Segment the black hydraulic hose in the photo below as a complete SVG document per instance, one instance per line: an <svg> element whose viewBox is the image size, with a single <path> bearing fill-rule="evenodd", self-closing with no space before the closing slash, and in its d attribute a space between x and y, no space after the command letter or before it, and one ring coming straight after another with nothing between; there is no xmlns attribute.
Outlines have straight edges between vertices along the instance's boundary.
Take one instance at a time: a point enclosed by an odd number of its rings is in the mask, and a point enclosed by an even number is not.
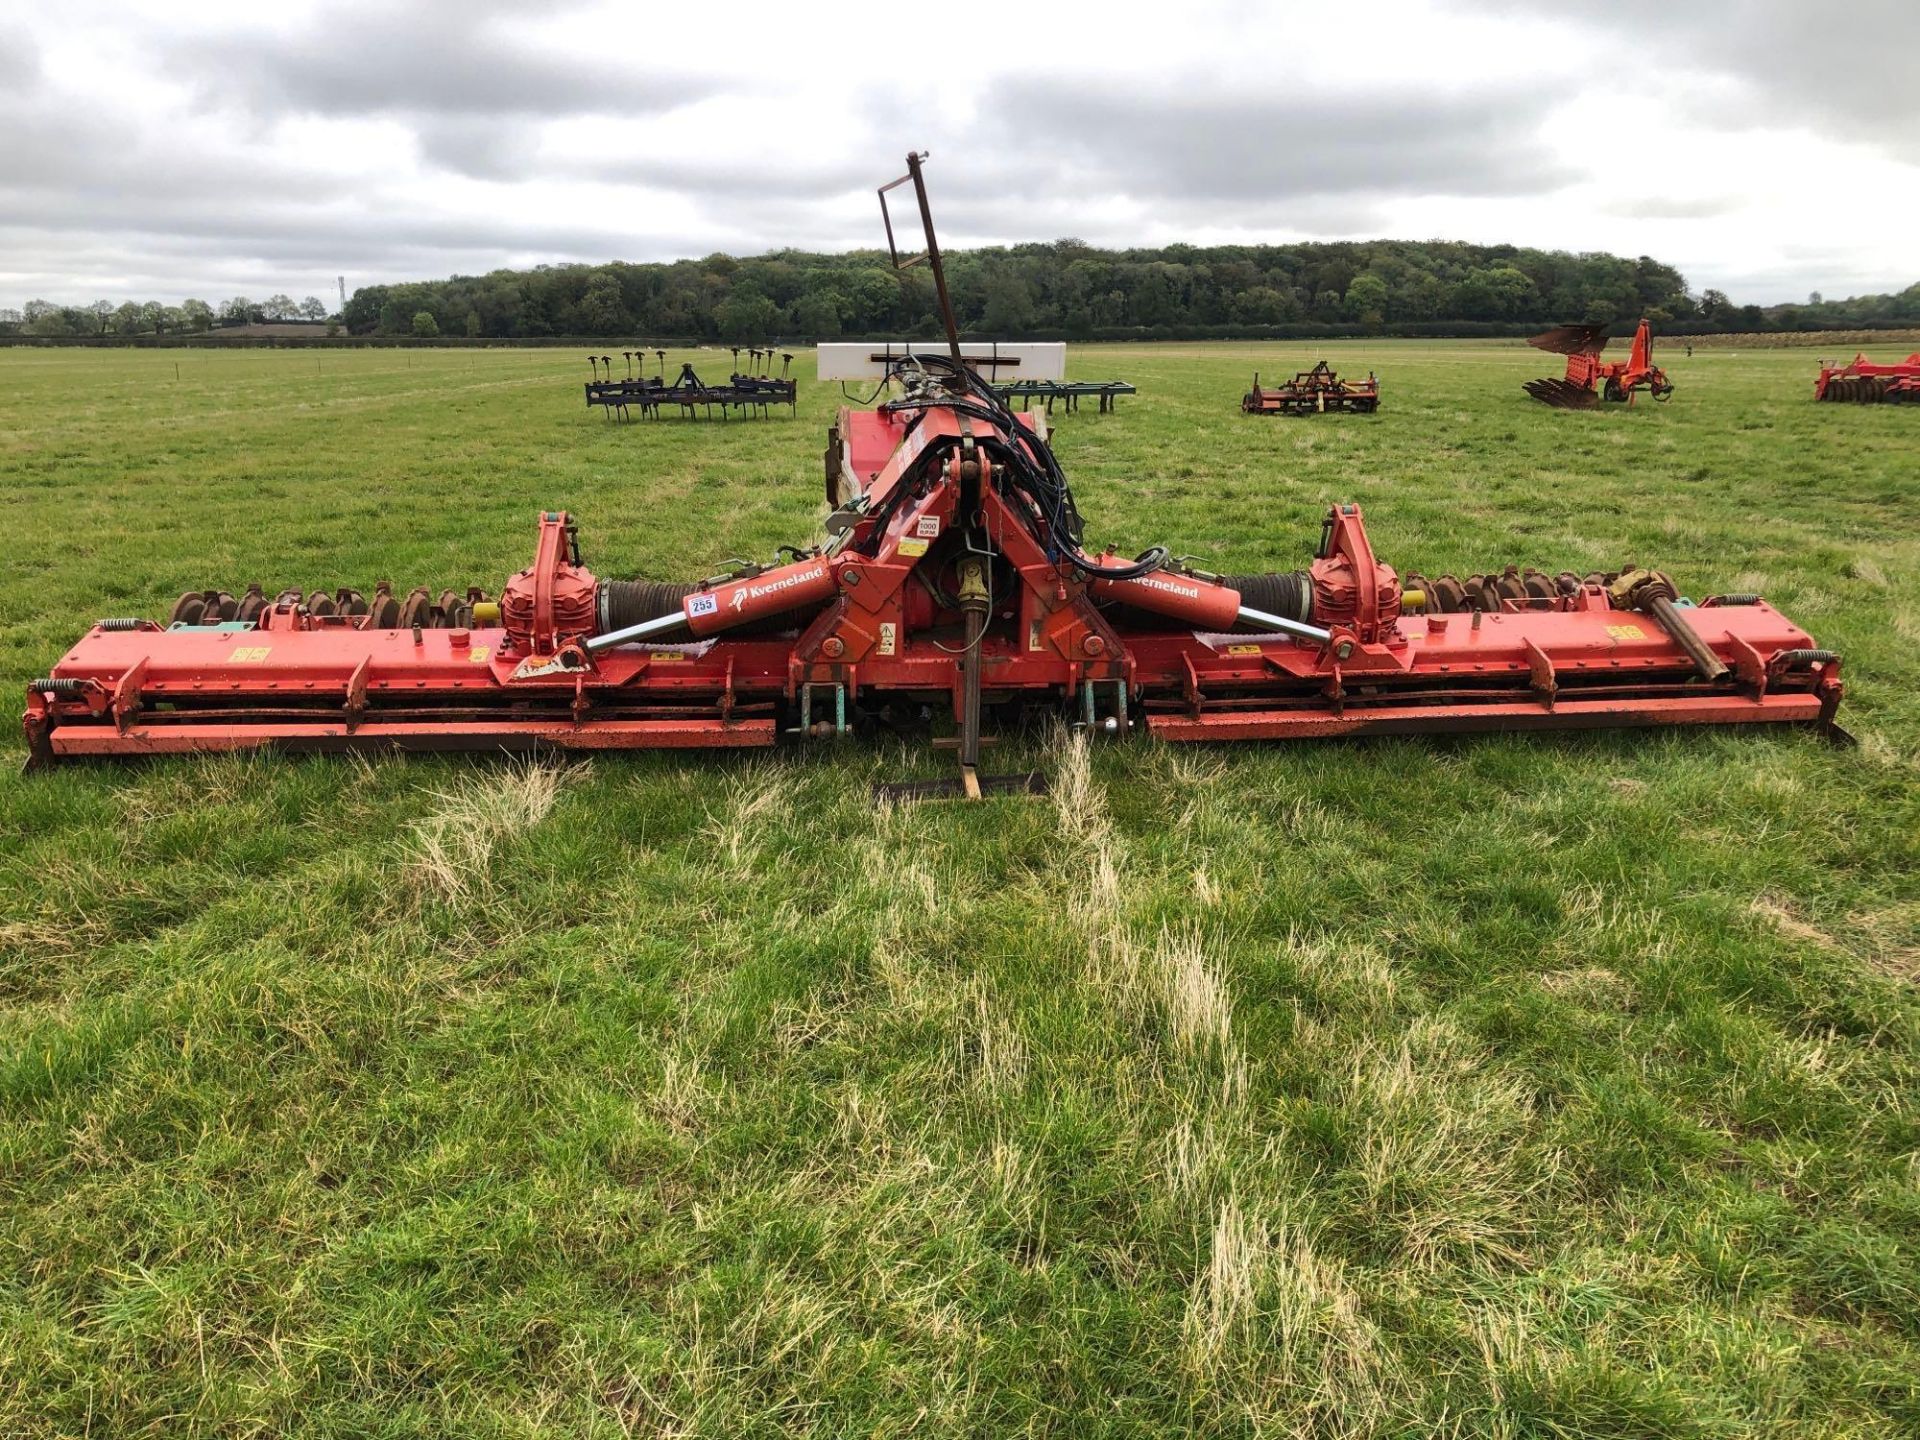
<svg viewBox="0 0 1920 1440"><path fill-rule="evenodd" d="M596 597L596 619L599 632L605 633L630 627L682 609L685 598L699 589L694 583L635 580L631 581L601 581Z"/></svg>
<svg viewBox="0 0 1920 1440"><path fill-rule="evenodd" d="M1313 590L1310 573L1306 571L1221 576L1220 583L1238 592L1243 605L1270 614L1305 623L1313 620ZM1236 631L1261 629L1242 625L1235 627Z"/></svg>
<svg viewBox="0 0 1920 1440"><path fill-rule="evenodd" d="M1087 558L1081 550L1081 522L1065 475L1050 449L1023 427L1003 400L973 370L942 355L917 356L924 368L944 373L956 381L963 394L936 398L915 397L891 404L890 409L945 407L986 420L1008 439L1003 443L986 443L1011 469L1049 531L1042 540L1084 576L1110 580L1136 579L1163 567L1169 555L1164 547L1153 547L1129 565L1105 566Z"/></svg>

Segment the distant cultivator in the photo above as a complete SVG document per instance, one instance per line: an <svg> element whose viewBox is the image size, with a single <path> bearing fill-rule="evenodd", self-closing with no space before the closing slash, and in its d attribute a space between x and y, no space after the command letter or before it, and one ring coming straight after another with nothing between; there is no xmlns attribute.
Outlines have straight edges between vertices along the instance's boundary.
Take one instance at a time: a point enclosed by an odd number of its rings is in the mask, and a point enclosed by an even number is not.
<svg viewBox="0 0 1920 1440"><path fill-rule="evenodd" d="M1242 399L1242 411L1248 414L1308 415L1328 412L1373 413L1379 409L1380 395L1379 382L1371 370L1364 381L1342 381L1326 360L1320 360L1309 370L1296 373L1290 383L1270 389L1261 388L1258 373L1254 375L1252 389Z"/></svg>
<svg viewBox="0 0 1920 1440"><path fill-rule="evenodd" d="M586 404L604 407L609 418L629 418L630 410L637 408L645 418L657 418L674 406L684 418L712 418L716 407L723 420L735 409L746 415L767 416L770 405L786 404L792 412L797 400L797 381L787 374L794 355L769 348L748 350L752 366L745 373L740 370L741 347L732 347L734 369L725 385L710 385L702 381L690 362L684 363L676 380L670 384L664 378L665 350L653 350L658 366L656 377L633 374L633 361L638 357L643 373L646 350L622 351L629 372L623 379L612 376L611 356L588 356L595 377L586 384ZM782 361L779 377L770 374L776 353Z"/></svg>
<svg viewBox="0 0 1920 1440"><path fill-rule="evenodd" d="M1815 387L1816 401L1872 404L1885 403L1920 403L1920 352L1914 352L1902 361L1878 365L1859 353L1853 361L1841 366L1822 365Z"/></svg>

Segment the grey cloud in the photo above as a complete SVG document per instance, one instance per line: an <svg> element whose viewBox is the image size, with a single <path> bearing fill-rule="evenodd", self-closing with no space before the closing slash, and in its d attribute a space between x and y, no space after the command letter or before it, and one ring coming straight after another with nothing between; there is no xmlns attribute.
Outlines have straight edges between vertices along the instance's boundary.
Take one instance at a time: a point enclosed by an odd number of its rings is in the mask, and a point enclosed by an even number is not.
<svg viewBox="0 0 1920 1440"><path fill-rule="evenodd" d="M513 116L502 118L456 114L417 116L410 121L422 158L431 166L475 179L512 180L536 172L532 163L539 152L538 140L526 118Z"/></svg>
<svg viewBox="0 0 1920 1440"><path fill-rule="evenodd" d="M295 201L206 200L156 197L136 214L109 200L78 199L41 193L0 191L0 235L32 232L48 237L112 233L124 244L189 256L207 249L233 249L330 266L349 261L404 263L410 251L463 256L466 266L516 255L606 260L644 253L671 255L680 247L676 238L610 223L566 223L524 213L498 217L479 232L466 217L416 214L379 200L357 210L304 206ZM392 278L427 278L410 273Z"/></svg>
<svg viewBox="0 0 1920 1440"><path fill-rule="evenodd" d="M257 114L512 116L558 116L600 111L632 115L657 114L724 89L712 80L613 56L637 54L631 29L605 36L577 21L562 51L532 41L510 21L523 16L521 7L442 4L337 7L321 12L293 36L266 30L179 40L165 54L169 71L196 84L210 104L239 100ZM555 6L546 11L567 19Z"/></svg>
<svg viewBox="0 0 1920 1440"><path fill-rule="evenodd" d="M1665 75L1664 88L1684 110L1718 127L1739 130L1762 128L1806 129L1829 138L1870 145L1907 162L1920 164L1920 5L1910 0L1855 0L1842 7L1808 0L1746 0L1717 9L1667 0L1616 0L1613 4L1586 12L1566 10L1551 13L1564 24L1592 31L1595 43L1619 51L1625 76L1651 62ZM1524 0L1459 0L1466 8L1539 19L1541 8Z"/></svg>
<svg viewBox="0 0 1920 1440"><path fill-rule="evenodd" d="M29 35L12 26L0 25L0 89L18 93L30 87L37 86L40 78L40 67L37 48Z"/></svg>
<svg viewBox="0 0 1920 1440"><path fill-rule="evenodd" d="M1063 80L1008 76L989 87L981 106L984 135L1081 189L1168 202L1265 202L1279 196L1379 194L1511 195L1555 188L1578 179L1539 141L1537 132L1561 96L1544 86L1533 90L1367 94L1293 92L1257 95L1222 93L1202 75L1178 84L1120 87L1090 79Z"/></svg>
<svg viewBox="0 0 1920 1440"><path fill-rule="evenodd" d="M172 39L161 51L165 71L192 86L204 110L239 109L261 126L289 116L395 119L412 129L428 166L472 178L499 179L526 176L539 149L530 129L543 120L579 116L583 136L598 123L603 135L620 133L609 117L640 121L725 92L725 85L712 78L638 60L631 44L614 44L560 6L538 7L560 26L558 46L532 40L525 28L527 6L432 3L384 7L361 4L322 10L292 34L265 29Z"/></svg>
<svg viewBox="0 0 1920 1440"><path fill-rule="evenodd" d="M893 175L856 161L778 160L732 146L730 134L720 133L713 153L658 155L624 143L619 126L598 122L584 126L565 154L545 157L556 169L582 177L730 200L820 201L857 190L870 192Z"/></svg>
<svg viewBox="0 0 1920 1440"><path fill-rule="evenodd" d="M1467 91L1439 86L1254 93L1144 64L1102 78L981 74L967 106L934 105L907 81L833 73L777 95L765 73L725 74L724 38L684 59L653 45L632 19L587 21L567 6L467 0L376 5L360 0L271 28L201 21L184 5L157 19L103 8L92 20L0 18L0 266L8 287L77 299L92 293L309 289L342 270L359 284L539 262L879 246L875 186L899 174L907 142L933 148L932 198L947 244L989 244L1072 235L1116 246L1212 233L1253 237L1380 235L1406 196L1544 196L1580 178L1547 142L1561 106L1618 119L1612 86L1657 87L1724 129L1779 122L1920 159L1920 4L1855 0L1852 24L1835 25L1824 11L1765 0L1713 21L1669 0L1624 0L1604 13L1556 11L1555 79ZM97 93L40 64L34 39L57 24L110 26L109 61L134 56L175 94L103 85ZM1767 277L1736 277L1718 257L1666 255L1698 280L1753 299L1842 286L1854 255L1840 247ZM283 121L397 121L417 142L367 156L358 126L342 126L341 167L290 160ZM718 97L699 114L730 147L716 154L647 151L648 118ZM1683 192L1602 200L1615 217L1712 221L1738 202ZM810 95L866 107L837 134L806 132ZM556 180L565 219L527 201L538 179ZM485 187L436 184L435 171L484 180ZM1500 0L1456 0L1462 8L1501 10ZM1508 7L1537 21L1538 6Z"/></svg>
<svg viewBox="0 0 1920 1440"><path fill-rule="evenodd" d="M1608 203L1602 207L1602 213L1628 219L1678 219L1685 220L1708 219L1731 213L1740 208L1742 201L1737 197L1722 195L1697 196L1645 196Z"/></svg>

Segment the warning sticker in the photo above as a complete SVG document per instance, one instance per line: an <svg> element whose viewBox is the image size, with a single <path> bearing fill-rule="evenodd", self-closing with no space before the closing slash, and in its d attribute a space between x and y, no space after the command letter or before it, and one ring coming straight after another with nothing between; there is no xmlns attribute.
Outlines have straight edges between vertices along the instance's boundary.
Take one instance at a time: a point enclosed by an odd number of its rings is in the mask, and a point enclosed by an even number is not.
<svg viewBox="0 0 1920 1440"><path fill-rule="evenodd" d="M890 622L882 622L879 627L877 653L884 656L895 655L897 647L897 624Z"/></svg>
<svg viewBox="0 0 1920 1440"><path fill-rule="evenodd" d="M270 654L271 647L263 646L236 647L230 654L230 661L240 663L255 663L264 662Z"/></svg>
<svg viewBox="0 0 1920 1440"><path fill-rule="evenodd" d="M1257 656L1264 653L1258 645L1248 644L1238 644L1227 647L1227 654L1241 656Z"/></svg>
<svg viewBox="0 0 1920 1440"><path fill-rule="evenodd" d="M486 646L473 646L470 651L469 659L471 664L485 664L489 659L492 652L492 647Z"/></svg>
<svg viewBox="0 0 1920 1440"><path fill-rule="evenodd" d="M929 539L937 538L940 534L941 522L939 515L921 515L916 524L916 535Z"/></svg>
<svg viewBox="0 0 1920 1440"><path fill-rule="evenodd" d="M686 662L689 658L685 653L677 651L655 650L647 652L649 660L654 663Z"/></svg>
<svg viewBox="0 0 1920 1440"><path fill-rule="evenodd" d="M1640 625L1634 624L1608 625L1607 632L1613 638L1619 640L1637 640L1645 638L1645 633Z"/></svg>
<svg viewBox="0 0 1920 1440"><path fill-rule="evenodd" d="M718 601L716 596L710 592L702 592L689 596L686 603L686 609L689 616L698 616L715 614L718 610Z"/></svg>
<svg viewBox="0 0 1920 1440"><path fill-rule="evenodd" d="M925 555L928 549L928 541L924 539L904 538L898 543L897 552L900 556L917 557Z"/></svg>

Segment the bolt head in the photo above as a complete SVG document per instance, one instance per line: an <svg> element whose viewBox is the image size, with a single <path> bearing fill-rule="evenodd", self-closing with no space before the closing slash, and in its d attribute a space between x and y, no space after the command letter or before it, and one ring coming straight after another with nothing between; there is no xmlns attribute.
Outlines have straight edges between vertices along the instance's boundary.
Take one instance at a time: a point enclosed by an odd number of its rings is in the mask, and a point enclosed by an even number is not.
<svg viewBox="0 0 1920 1440"><path fill-rule="evenodd" d="M831 636L824 640L822 647L823 653L830 657L839 657L845 653L845 643L839 636Z"/></svg>
<svg viewBox="0 0 1920 1440"><path fill-rule="evenodd" d="M1104 639L1096 634L1089 634L1083 638L1082 645L1083 652L1090 656L1096 656L1104 652Z"/></svg>

